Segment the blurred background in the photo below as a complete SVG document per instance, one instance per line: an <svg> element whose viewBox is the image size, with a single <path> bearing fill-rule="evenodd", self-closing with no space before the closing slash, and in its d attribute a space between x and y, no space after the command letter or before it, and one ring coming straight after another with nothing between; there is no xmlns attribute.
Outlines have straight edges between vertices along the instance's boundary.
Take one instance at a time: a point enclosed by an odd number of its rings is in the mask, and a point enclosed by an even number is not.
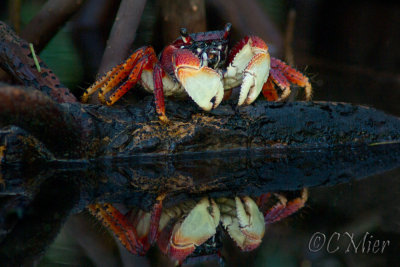
<svg viewBox="0 0 400 267"><path fill-rule="evenodd" d="M309 76L314 88L314 101L340 101L371 106L400 117L400 2L382 0L358 1L297 0L203 1L197 0L135 1L143 6L143 12L134 11L140 15L140 22L136 31L117 37L132 39L128 53L143 45L153 45L157 52L178 36L180 27L187 27L190 32L222 29L226 21L233 24L232 45L246 34L257 34L268 43L273 56L284 59ZM268 229L261 247L250 253L241 253L229 241L223 250L228 266L395 266L400 263L400 214L399 210L400 190L400 169L383 174L372 176L361 181L329 187L314 188L310 190L310 198L305 208L294 216L272 226ZM120 1L106 0L88 0L83 2L51 40L40 49L40 56L77 97L97 78L100 66L104 65L103 54L116 15L119 11ZM154 248L145 259L128 254L89 214L78 214L71 217L55 242L37 264L41 266L167 266L169 261ZM325 250L311 252L308 247L311 236L318 231L329 235L335 232L351 232L360 238L368 231L378 240L390 240L390 246L382 253L329 253ZM21 32L47 1L37 0L5 0L0 2L0 19L14 26L15 31ZM219 265L215 262L201 263L197 266Z"/></svg>

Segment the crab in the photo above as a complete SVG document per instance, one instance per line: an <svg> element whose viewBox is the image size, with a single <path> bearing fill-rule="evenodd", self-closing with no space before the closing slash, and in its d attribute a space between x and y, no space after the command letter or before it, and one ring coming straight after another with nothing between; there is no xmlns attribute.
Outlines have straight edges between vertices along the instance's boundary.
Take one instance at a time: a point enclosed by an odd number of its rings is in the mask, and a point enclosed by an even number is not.
<svg viewBox="0 0 400 267"><path fill-rule="evenodd" d="M168 208L163 208L162 203L164 196L159 197L151 211L145 211L135 208L124 214L110 203L88 205L88 210L113 232L123 245L133 254L144 255L151 245L156 242L161 251L178 264L182 264L188 256L204 256L204 254L219 254L221 246L218 236L222 227L242 251L250 251L256 249L261 243L267 226L289 216L303 207L308 199L307 189L302 189L300 195L288 200L284 193L267 193L255 198L247 196L228 198L224 197L215 199L204 197L199 201L189 200Z"/></svg>
<svg viewBox="0 0 400 267"><path fill-rule="evenodd" d="M269 100L283 101L291 94L291 83L305 88L306 100L310 99L312 94L312 88L308 78L301 73L280 60L270 56L267 44L258 36L246 36L230 49L228 48L231 24L227 23L224 30L195 33L189 34L187 29L183 28L179 31L181 36L164 48L158 58L152 46L144 46L133 52L125 62L113 68L86 90L82 97L82 102L87 102L89 96L98 91L98 97L101 102L111 106L117 101L137 83L141 84L146 91L154 93L156 110L161 120L167 120L165 109L164 96L173 96L177 98L188 96L203 110L208 111L217 107L225 97L229 96L233 88L241 86L237 105L251 104L262 93ZM281 91L280 96L275 88L275 84Z"/></svg>

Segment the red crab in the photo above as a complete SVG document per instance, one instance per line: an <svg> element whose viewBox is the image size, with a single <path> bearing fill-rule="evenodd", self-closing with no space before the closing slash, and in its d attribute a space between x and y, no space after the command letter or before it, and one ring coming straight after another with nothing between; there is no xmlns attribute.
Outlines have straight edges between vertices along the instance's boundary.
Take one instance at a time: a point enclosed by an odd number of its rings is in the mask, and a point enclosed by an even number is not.
<svg viewBox="0 0 400 267"><path fill-rule="evenodd" d="M213 254L218 253L221 245L215 244L219 241L216 237L220 223L241 250L250 252L259 246L265 233L265 227L290 215L302 208L307 200L308 196L307 189L302 189L299 196L288 198L282 193L266 193L254 199L248 196L231 198L221 198L213 199L205 197L198 202L190 200L168 208L162 208L162 197L159 198L151 212L146 212L137 208L123 214L111 204L94 204L88 206L89 211L114 233L125 247L133 254L144 255L151 245L156 242L161 251L175 261L180 264L189 256L206 256L204 254Z"/></svg>
<svg viewBox="0 0 400 267"><path fill-rule="evenodd" d="M139 48L123 63L113 68L86 90L81 101L86 102L89 96L100 89L98 96L101 102L112 105L138 82L148 91L155 94L156 110L162 120L167 120L165 113L164 96L182 97L188 95L198 106L207 111L217 107L224 97L224 92L228 96L232 88L240 86L238 105L250 104L257 98L261 91L268 100L284 100L289 96L291 83L298 85L305 88L306 99L311 99L312 89L308 78L285 63L269 55L268 47L262 39L256 36L247 36L237 43L231 50L228 47L231 24L227 23L224 30L188 34L186 29L182 28L180 32L181 36L171 44L164 48L159 57L157 57L153 48L149 46ZM282 91L279 97L274 85L275 83Z"/></svg>

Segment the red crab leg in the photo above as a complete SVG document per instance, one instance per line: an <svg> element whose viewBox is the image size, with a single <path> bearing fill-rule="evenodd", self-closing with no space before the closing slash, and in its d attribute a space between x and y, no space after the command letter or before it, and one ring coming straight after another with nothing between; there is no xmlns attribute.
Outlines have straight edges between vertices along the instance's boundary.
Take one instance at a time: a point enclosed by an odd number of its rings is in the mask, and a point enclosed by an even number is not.
<svg viewBox="0 0 400 267"><path fill-rule="evenodd" d="M142 244L137 241L137 234L135 229L123 214L122 214L110 204L107 203L103 204L93 204L88 206L88 209L92 215L94 215L97 219L101 221L103 225L110 229L117 237L127 250L134 254L143 255L145 252Z"/></svg>
<svg viewBox="0 0 400 267"><path fill-rule="evenodd" d="M166 195L162 194L156 198L156 202L153 207L152 209L151 216L151 222L149 234L149 238L150 244L152 244L157 240L158 236L158 231L161 214L162 213L163 201Z"/></svg>
<svg viewBox="0 0 400 267"><path fill-rule="evenodd" d="M157 232L162 209L162 198L159 197L156 204L154 206L150 215L150 221L147 221L149 217L149 213L141 210L131 211L126 215L123 214L113 206L110 204L93 204L88 206L88 210L108 228L112 231L129 252L140 255L144 255L150 247L152 243L154 243L157 237ZM139 234L136 227L142 224L142 233ZM151 225L146 225L147 222Z"/></svg>
<svg viewBox="0 0 400 267"><path fill-rule="evenodd" d="M311 99L312 93L312 88L308 78L304 75L295 69L278 59L271 57L271 65L270 76L272 79L279 87L283 89L283 94L280 99L286 98L290 93L290 83L292 83L305 88L305 94L307 100Z"/></svg>
<svg viewBox="0 0 400 267"><path fill-rule="evenodd" d="M153 74L154 88L155 102L156 106L156 110L159 115L159 118L161 121L168 122L168 119L165 114L165 107L164 96L162 78L165 74L159 63L157 62L154 67Z"/></svg>
<svg viewBox="0 0 400 267"><path fill-rule="evenodd" d="M278 221L287 217L296 212L303 207L308 198L308 190L304 188L301 192L301 196L289 201L288 202L286 198L281 195L277 194L275 195L279 198L280 202L275 205L264 213L265 224L270 224ZM271 196L271 194L269 193L261 196L258 200L257 205L262 205L266 203Z"/></svg>
<svg viewBox="0 0 400 267"><path fill-rule="evenodd" d="M128 76L132 68L136 65L138 61L145 53L148 47L141 47L134 52L125 62L115 67L109 71L86 90L82 97L82 102L87 102L89 96L96 92L100 87L103 91L103 88L110 88L110 91L114 87L118 85L122 80Z"/></svg>
<svg viewBox="0 0 400 267"><path fill-rule="evenodd" d="M156 61L157 63L157 58L154 51L153 47L147 47L143 53L141 58L137 60L131 69L127 69L123 70L119 73L116 73L115 77L111 77L109 83L104 85L101 89L101 91L99 94L99 98L102 102L106 102L107 105L112 105L118 100L126 93L137 83L141 76L143 69L151 69ZM107 93L120 83L125 78L129 72L129 75L126 81L119 87L115 91L109 98L107 101L105 98L105 94Z"/></svg>
<svg viewBox="0 0 400 267"><path fill-rule="evenodd" d="M268 78L267 82L263 85L262 92L265 98L269 101L275 101L279 98L276 90L272 80L271 78Z"/></svg>

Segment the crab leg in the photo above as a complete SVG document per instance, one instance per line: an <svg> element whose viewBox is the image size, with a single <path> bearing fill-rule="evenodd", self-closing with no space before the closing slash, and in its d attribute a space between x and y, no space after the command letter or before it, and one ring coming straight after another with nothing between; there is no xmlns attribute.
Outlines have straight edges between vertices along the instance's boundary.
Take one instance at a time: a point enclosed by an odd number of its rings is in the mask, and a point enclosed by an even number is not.
<svg viewBox="0 0 400 267"><path fill-rule="evenodd" d="M274 194L278 199L280 201L271 208L264 213L265 224L270 224L276 222L289 216L296 212L304 206L308 198L308 189L302 189L301 196L292 200L288 201L283 195L279 194ZM258 205L260 206L268 201L271 196L272 195L268 193L260 197L258 201Z"/></svg>
<svg viewBox="0 0 400 267"><path fill-rule="evenodd" d="M156 108L156 112L160 115L159 117L161 121L168 122L168 120L165 114L165 105L164 98L163 85L162 78L165 74L159 63L156 63L154 67L153 73L154 91Z"/></svg>
<svg viewBox="0 0 400 267"><path fill-rule="evenodd" d="M270 75L266 83L263 85L262 92L265 98L269 101L277 101L279 98L276 90L271 77Z"/></svg>
<svg viewBox="0 0 400 267"><path fill-rule="evenodd" d="M157 231L162 208L162 199L157 199L157 202L150 213L139 209L133 209L125 215L123 214L112 205L108 203L102 204L92 204L87 207L90 213L102 222L104 226L105 226L111 230L125 247L129 251L134 254L143 255L145 254L157 237Z"/></svg>
<svg viewBox="0 0 400 267"><path fill-rule="evenodd" d="M291 91L290 92L290 87L291 83L295 84L301 87L304 87L305 92L306 100L310 100L312 95L312 88L308 78L304 75L295 69L278 59L271 57L271 65L270 76L274 83L283 90L281 97L277 100L283 100L289 96Z"/></svg>
<svg viewBox="0 0 400 267"><path fill-rule="evenodd" d="M175 51L172 59L174 67L175 74L187 93L198 106L207 111L217 107L221 102L224 95L224 90L221 75L216 71L206 66L201 66L200 59L191 52L191 51L183 49L179 49Z"/></svg>
<svg viewBox="0 0 400 267"><path fill-rule="evenodd" d="M107 204L92 204L87 207L91 214L101 221L103 225L110 229L117 237L127 250L134 254L138 254L142 255L145 253L143 245L137 241L137 234L135 229L123 214L122 214L110 204L106 203Z"/></svg>
<svg viewBox="0 0 400 267"><path fill-rule="evenodd" d="M101 102L106 104L110 106L112 105L126 93L135 85L140 77L141 74L146 60L142 58L139 61L133 68L127 79L113 94L108 97L108 99L106 98L106 94L110 91L118 84L118 80L114 80L113 82L109 82L105 87L101 88L98 96ZM121 79L126 78L121 75L120 77Z"/></svg>
<svg viewBox="0 0 400 267"><path fill-rule="evenodd" d="M144 51L139 48L139 54L134 58L138 60L131 61L131 64L127 65L127 68L122 68L121 71L116 73L115 76L110 78L109 82L100 88L99 98L104 104L104 102L108 105L112 105L118 100L136 84L140 80L143 69L152 69L152 66L157 62L157 58L154 51L153 47L146 47ZM115 91L107 100L105 95L124 80L128 75L128 77L124 83L119 87ZM138 53L135 51L134 55Z"/></svg>
<svg viewBox="0 0 400 267"><path fill-rule="evenodd" d="M82 97L82 102L87 102L89 96L91 95L99 89L104 91L103 95L119 84L120 82L128 76L132 69L137 63L142 56L149 52L149 47L141 47L134 52L125 62L115 67L106 73L103 77L98 80L91 86L86 90Z"/></svg>

